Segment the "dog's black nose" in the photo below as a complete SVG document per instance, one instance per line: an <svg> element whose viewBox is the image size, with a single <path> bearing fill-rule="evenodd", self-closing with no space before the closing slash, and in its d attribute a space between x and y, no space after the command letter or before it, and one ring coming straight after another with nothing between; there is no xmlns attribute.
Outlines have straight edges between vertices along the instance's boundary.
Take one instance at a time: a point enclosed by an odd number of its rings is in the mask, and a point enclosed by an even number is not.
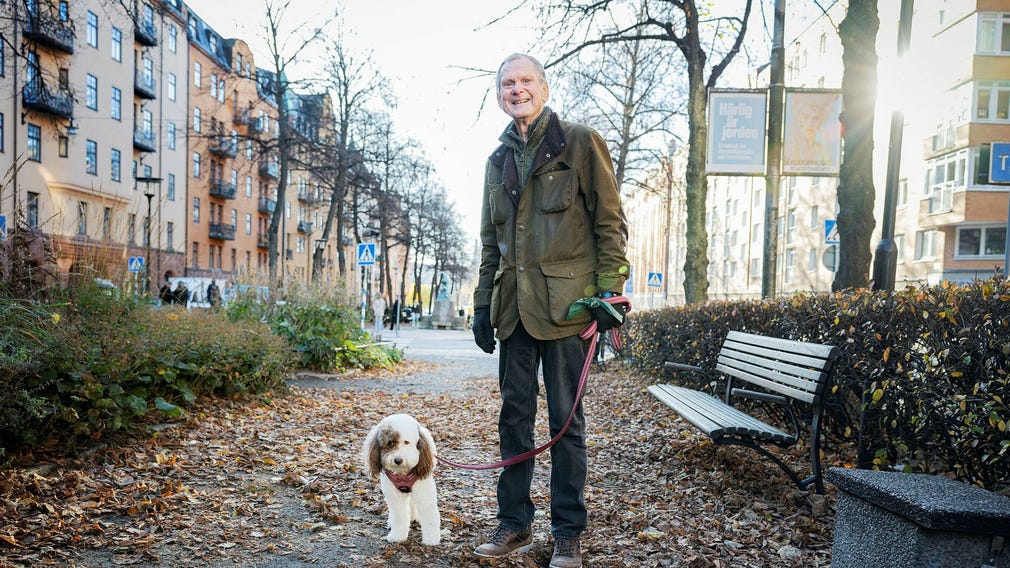
<svg viewBox="0 0 1010 568"><path fill-rule="evenodd" d="M395 457L394 462L397 465L401 465L403 461L403 459L401 458L396 458Z"/></svg>

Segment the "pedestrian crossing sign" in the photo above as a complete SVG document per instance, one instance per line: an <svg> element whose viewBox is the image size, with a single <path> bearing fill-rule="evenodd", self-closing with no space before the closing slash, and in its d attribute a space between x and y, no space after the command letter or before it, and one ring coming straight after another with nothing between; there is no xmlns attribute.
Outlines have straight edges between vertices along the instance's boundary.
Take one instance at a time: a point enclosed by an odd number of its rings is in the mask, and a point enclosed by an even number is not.
<svg viewBox="0 0 1010 568"><path fill-rule="evenodd" d="M144 271L145 261L144 257L138 257L129 257L128 264L128 268L129 272L134 273L138 273Z"/></svg>
<svg viewBox="0 0 1010 568"><path fill-rule="evenodd" d="M359 243L357 252L358 266L375 265L375 243Z"/></svg>
<svg viewBox="0 0 1010 568"><path fill-rule="evenodd" d="M650 272L648 274L647 287L662 287L662 273L654 272Z"/></svg>
<svg viewBox="0 0 1010 568"><path fill-rule="evenodd" d="M824 243L828 245L836 244L840 244L840 239L837 226L837 221L834 219L826 219L824 232L825 234L825 239Z"/></svg>

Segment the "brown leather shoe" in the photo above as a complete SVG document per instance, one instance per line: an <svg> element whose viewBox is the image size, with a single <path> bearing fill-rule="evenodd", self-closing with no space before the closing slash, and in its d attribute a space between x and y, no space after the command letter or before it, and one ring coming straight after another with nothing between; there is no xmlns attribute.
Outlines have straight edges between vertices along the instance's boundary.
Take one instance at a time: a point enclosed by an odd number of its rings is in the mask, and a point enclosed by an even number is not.
<svg viewBox="0 0 1010 568"><path fill-rule="evenodd" d="M580 548L580 540L577 538L555 537L553 554L549 566L552 568L582 568L582 558Z"/></svg>
<svg viewBox="0 0 1010 568"><path fill-rule="evenodd" d="M528 528L522 531L512 531L499 526L488 536L486 542L475 548L474 553L477 557L489 558L505 556L514 552L526 552L532 549L533 545L532 530Z"/></svg>

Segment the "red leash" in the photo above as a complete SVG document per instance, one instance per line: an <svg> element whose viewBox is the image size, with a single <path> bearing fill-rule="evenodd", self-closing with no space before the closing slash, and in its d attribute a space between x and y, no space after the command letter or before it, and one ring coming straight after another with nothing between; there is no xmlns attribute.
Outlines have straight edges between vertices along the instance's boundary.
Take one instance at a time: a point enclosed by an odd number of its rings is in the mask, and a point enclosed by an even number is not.
<svg viewBox="0 0 1010 568"><path fill-rule="evenodd" d="M534 449L491 464L461 464L436 455L436 459L440 462L456 468L472 470L487 470L501 468L523 462L545 451L557 443L566 432L572 421L583 395L590 368L595 355L595 350L598 340L597 323L594 318L579 332L579 337L584 340L589 340L586 356L581 373L573 406L571 411L562 429L548 442ZM631 311L631 303L625 296L616 296L601 300L606 302L625 305L627 313ZM620 342L619 330L615 328L608 331L612 334L612 343L619 348Z"/></svg>

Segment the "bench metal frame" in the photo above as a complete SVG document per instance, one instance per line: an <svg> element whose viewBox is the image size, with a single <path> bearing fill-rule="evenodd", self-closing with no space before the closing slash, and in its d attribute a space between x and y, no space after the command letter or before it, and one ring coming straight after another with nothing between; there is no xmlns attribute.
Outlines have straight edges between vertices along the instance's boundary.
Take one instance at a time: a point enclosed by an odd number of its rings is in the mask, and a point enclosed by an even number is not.
<svg viewBox="0 0 1010 568"><path fill-rule="evenodd" d="M725 398L721 400L697 390L665 384L652 385L647 388L654 396L712 439L715 444L738 445L753 449L779 466L802 491L813 484L817 494L825 493L820 458L820 442L825 396L829 392L830 378L838 356L837 348L832 346L730 331L719 352L716 371L726 378ZM767 450L763 445L772 444L786 449L800 440L800 424L791 404L791 399L811 405L810 440L810 463L812 475L802 479L780 458ZM791 434L765 423L733 406L733 400L738 397L773 403L783 408L792 425ZM696 366L667 361L666 368L705 374L705 370Z"/></svg>

